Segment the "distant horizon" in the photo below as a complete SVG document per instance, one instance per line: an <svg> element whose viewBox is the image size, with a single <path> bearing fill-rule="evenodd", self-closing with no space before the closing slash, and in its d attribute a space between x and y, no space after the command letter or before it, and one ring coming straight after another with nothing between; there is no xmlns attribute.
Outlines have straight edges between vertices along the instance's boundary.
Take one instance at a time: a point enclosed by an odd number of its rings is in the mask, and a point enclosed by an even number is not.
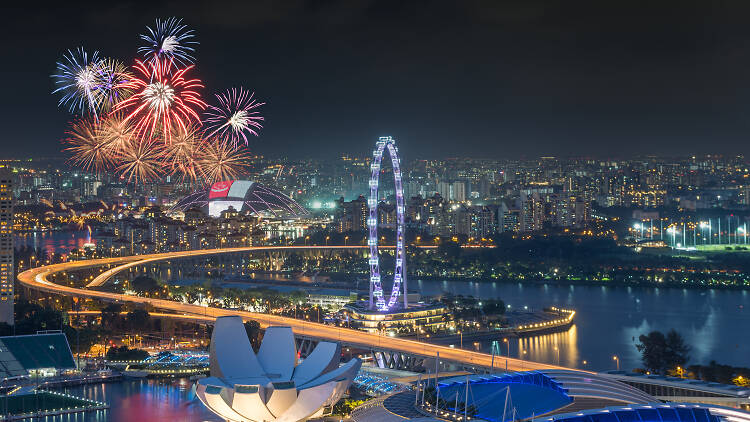
<svg viewBox="0 0 750 422"><path fill-rule="evenodd" d="M652 159L663 160L688 160L694 157L704 159L710 158L725 159L733 159L741 157L750 161L750 154L746 158L745 154L696 153L692 154L678 155L656 154L625 156L571 155L567 156L555 155L548 155L504 157L481 157L468 155L464 156L422 157L402 157L402 161L439 161L462 160L497 161L525 161L547 159L570 161L576 160L621 161L644 160ZM341 154L334 156L320 156L312 157L293 156L276 153L266 154L256 154L251 147L250 152L254 157L250 160L257 159L280 160L303 161L307 160L320 161L333 161L340 160L345 157L355 159L365 159L370 158L370 153L358 155L350 154ZM43 161L55 161L66 162L70 158L65 156L6 156L0 156L0 162L7 161L26 161L30 160Z"/></svg>

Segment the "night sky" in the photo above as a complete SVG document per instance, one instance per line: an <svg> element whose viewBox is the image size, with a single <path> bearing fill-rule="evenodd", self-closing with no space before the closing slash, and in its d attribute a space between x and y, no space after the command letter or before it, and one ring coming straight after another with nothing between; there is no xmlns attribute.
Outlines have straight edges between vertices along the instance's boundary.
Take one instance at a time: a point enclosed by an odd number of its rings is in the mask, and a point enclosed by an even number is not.
<svg viewBox="0 0 750 422"><path fill-rule="evenodd" d="M396 137L406 158L479 157L502 158L535 157L541 155L619 157L652 154L750 153L750 2L690 1L454 1L249 1L235 3L139 2L124 1L58 2L46 7L34 1L19 1L25 9L4 9L2 26L2 157L63 156L59 142L71 115L58 108L50 76L65 49L81 46L133 63L141 34L157 17L179 16L196 31L198 42L196 75L206 83L205 96L241 84L269 103L263 108L267 126L251 146L254 152L271 156L331 158L344 154L367 155L376 137L387 133Z"/></svg>

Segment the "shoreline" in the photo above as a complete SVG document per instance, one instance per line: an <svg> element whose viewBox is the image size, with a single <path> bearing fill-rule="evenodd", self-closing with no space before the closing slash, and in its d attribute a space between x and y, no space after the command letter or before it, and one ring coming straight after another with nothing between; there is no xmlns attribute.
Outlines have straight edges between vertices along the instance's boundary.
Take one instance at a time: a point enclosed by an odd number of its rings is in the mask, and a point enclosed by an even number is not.
<svg viewBox="0 0 750 422"><path fill-rule="evenodd" d="M436 282L434 281L485 283L522 284L535 285L570 286L619 287L643 287L698 290L746 290L750 290L750 285L745 286L735 285L703 285L674 283L634 282L609 281L605 282L593 280L539 280L525 279L521 280L515 279L464 277L436 276L410 276L407 280L418 280ZM342 273L320 273L328 275Z"/></svg>
<svg viewBox="0 0 750 422"><path fill-rule="evenodd" d="M475 283L496 283L562 287L567 286L620 287L655 288L691 290L704 291L719 290L750 291L750 286L726 285L705 285L670 283L634 282L609 281L605 282L589 280L535 280L525 279L521 280L511 279L490 279L470 277L426 276L414 277L409 277L409 281L446 282ZM243 280L241 276L228 276L224 278L205 278L213 282L239 284L246 282L251 284L268 285L278 284L303 288L308 287L353 289L358 277L363 284L368 282L366 275L359 277L351 274L333 273L320 273L320 275L332 276L328 282L313 282L303 281L293 278L286 280L279 280L260 278L249 280ZM336 276L346 276L346 280Z"/></svg>

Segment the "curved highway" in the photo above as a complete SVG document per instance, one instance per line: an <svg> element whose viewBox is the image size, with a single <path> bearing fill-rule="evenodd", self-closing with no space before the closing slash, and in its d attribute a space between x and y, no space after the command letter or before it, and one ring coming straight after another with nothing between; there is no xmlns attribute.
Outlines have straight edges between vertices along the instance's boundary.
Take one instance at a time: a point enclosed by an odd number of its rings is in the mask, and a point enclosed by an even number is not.
<svg viewBox="0 0 750 422"><path fill-rule="evenodd" d="M169 300L113 293L77 288L56 284L48 280L49 276L60 272L105 266L117 265L94 278L89 286L98 286L114 275L131 267L137 265L178 258L241 252L286 250L355 249L367 248L362 246L271 246L251 247L187 251L68 262L29 269L17 275L19 282L28 288L60 295L76 297L84 297L108 301L149 305L157 309L167 310L185 315L194 315L206 318L215 318L220 316L237 315L246 320L256 320L264 327L273 326L290 326L298 335L332 341L337 341L354 346L399 352L426 357L435 357L438 352L441 360L467 365L489 368L492 363L492 358L489 354L369 333L357 330L322 324L286 317L235 310L223 309L183 303ZM495 356L494 367L500 369L517 370L553 369L567 369L562 367L517 359Z"/></svg>

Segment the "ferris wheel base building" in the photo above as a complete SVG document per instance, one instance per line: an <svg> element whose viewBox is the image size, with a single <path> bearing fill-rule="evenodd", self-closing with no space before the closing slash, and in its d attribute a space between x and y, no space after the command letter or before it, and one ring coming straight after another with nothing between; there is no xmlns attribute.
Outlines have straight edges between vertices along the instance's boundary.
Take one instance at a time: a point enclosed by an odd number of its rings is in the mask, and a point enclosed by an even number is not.
<svg viewBox="0 0 750 422"><path fill-rule="evenodd" d="M347 315L350 327L373 333L381 331L397 333L403 329L414 332L421 328L429 330L439 330L447 328L444 316L448 311L445 305L441 303L410 303L408 308L398 308L385 311L381 311L370 309L366 301L345 305L343 312Z"/></svg>

